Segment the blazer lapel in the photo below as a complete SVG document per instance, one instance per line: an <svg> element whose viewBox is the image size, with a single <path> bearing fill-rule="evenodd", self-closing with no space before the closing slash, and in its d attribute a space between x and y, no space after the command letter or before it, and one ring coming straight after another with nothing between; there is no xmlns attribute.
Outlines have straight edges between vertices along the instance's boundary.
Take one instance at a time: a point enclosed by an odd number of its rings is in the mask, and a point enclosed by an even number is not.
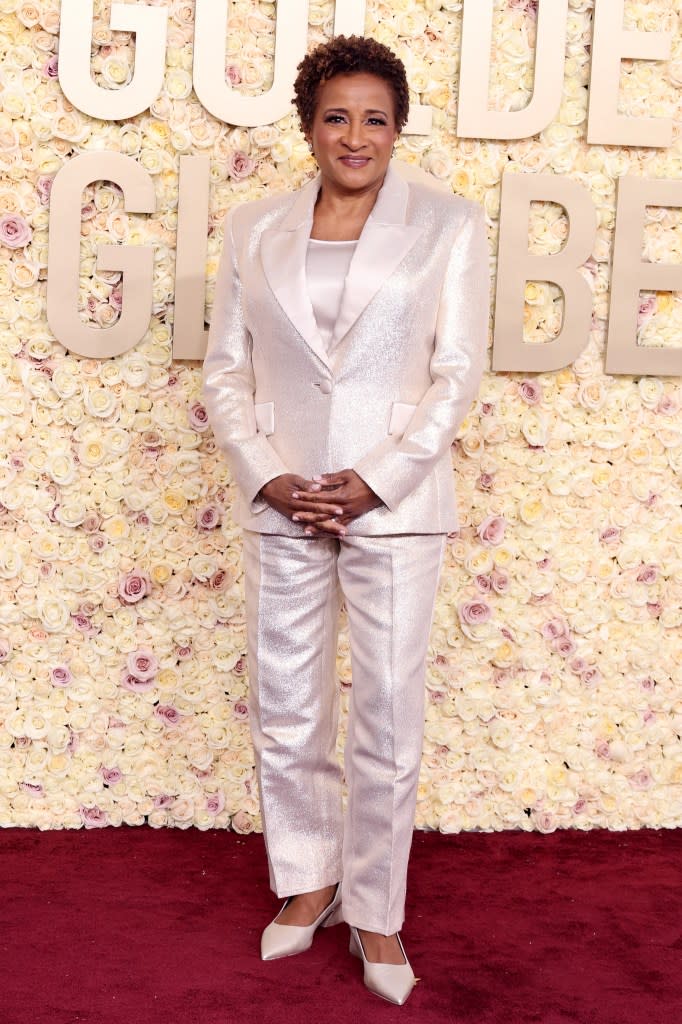
<svg viewBox="0 0 682 1024"><path fill-rule="evenodd" d="M330 346L330 351L344 338L385 281L391 275L413 246L423 229L405 224L409 191L407 184L390 165L385 180L374 207L365 224L356 248L347 277L340 310Z"/></svg>
<svg viewBox="0 0 682 1024"><path fill-rule="evenodd" d="M325 366L331 369L327 351L318 329L308 290L306 276L306 256L312 225L314 207L319 187L319 176L300 190L292 207L278 228L265 229L261 237L260 250L263 269L267 280L281 307L294 327Z"/></svg>

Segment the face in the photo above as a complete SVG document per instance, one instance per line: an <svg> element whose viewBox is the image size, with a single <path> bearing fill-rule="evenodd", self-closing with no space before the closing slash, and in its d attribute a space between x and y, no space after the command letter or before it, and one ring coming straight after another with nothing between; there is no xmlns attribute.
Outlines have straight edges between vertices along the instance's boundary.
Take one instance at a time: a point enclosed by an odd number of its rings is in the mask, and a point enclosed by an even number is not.
<svg viewBox="0 0 682 1024"><path fill-rule="evenodd" d="M361 72L335 75L320 87L313 123L307 138L311 143L322 177L322 186L343 193L361 193L380 188L391 158L394 143L398 137L395 120L393 91L386 81L372 74Z"/></svg>

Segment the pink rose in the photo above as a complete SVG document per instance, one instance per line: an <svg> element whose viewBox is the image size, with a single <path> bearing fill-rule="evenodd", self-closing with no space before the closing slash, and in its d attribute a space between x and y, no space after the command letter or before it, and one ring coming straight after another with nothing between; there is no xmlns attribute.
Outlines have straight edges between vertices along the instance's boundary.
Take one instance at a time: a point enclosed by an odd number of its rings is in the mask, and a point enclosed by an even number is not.
<svg viewBox="0 0 682 1024"><path fill-rule="evenodd" d="M569 658L576 652L576 646L569 636L562 636L552 641L552 647L562 658Z"/></svg>
<svg viewBox="0 0 682 1024"><path fill-rule="evenodd" d="M209 814L216 815L222 812L225 806L225 798L222 790L208 796L206 804L206 809Z"/></svg>
<svg viewBox="0 0 682 1024"><path fill-rule="evenodd" d="M468 625L477 625L485 623L491 618L492 610L488 604L482 600L474 600L461 603L458 608L458 614L461 621Z"/></svg>
<svg viewBox="0 0 682 1024"><path fill-rule="evenodd" d="M141 680L126 669L121 671L119 684L122 688L131 692L146 692L154 688L154 679Z"/></svg>
<svg viewBox="0 0 682 1024"><path fill-rule="evenodd" d="M12 652L12 645L10 640L5 637L0 637L0 663L8 661Z"/></svg>
<svg viewBox="0 0 682 1024"><path fill-rule="evenodd" d="M479 574L475 579L475 584L478 590L482 593L490 593L492 590L492 579L490 575Z"/></svg>
<svg viewBox="0 0 682 1024"><path fill-rule="evenodd" d="M88 513L86 516L81 525L83 530L87 533L91 534L96 532L99 528L101 524L100 516L96 513Z"/></svg>
<svg viewBox="0 0 682 1024"><path fill-rule="evenodd" d="M121 781L124 776L119 768L108 768L102 767L101 772L104 783L108 786L115 785Z"/></svg>
<svg viewBox="0 0 682 1024"><path fill-rule="evenodd" d="M541 630L542 635L545 640L554 640L560 637L567 635L569 630L567 622L559 618L554 618L544 623Z"/></svg>
<svg viewBox="0 0 682 1024"><path fill-rule="evenodd" d="M640 570L637 576L637 582L643 583L647 585L650 585L656 582L658 578L659 572L658 568L653 565L644 565Z"/></svg>
<svg viewBox="0 0 682 1024"><path fill-rule="evenodd" d="M32 230L25 218L18 214L5 213L0 218L0 244L12 249L22 248L29 244L32 238Z"/></svg>
<svg viewBox="0 0 682 1024"><path fill-rule="evenodd" d="M230 156L227 163L227 170L230 177L240 180L250 176L253 172L256 166L256 161L241 151L235 151Z"/></svg>
<svg viewBox="0 0 682 1024"><path fill-rule="evenodd" d="M88 536L88 545L93 552L98 553L105 549L108 545L108 538L101 534L94 533Z"/></svg>
<svg viewBox="0 0 682 1024"><path fill-rule="evenodd" d="M489 473L481 473L476 484L477 489L487 492L489 492L493 489L494 483L494 476Z"/></svg>
<svg viewBox="0 0 682 1024"><path fill-rule="evenodd" d="M591 666L584 671L581 675L582 680L585 685L591 688L597 687L602 680L602 674L596 666Z"/></svg>
<svg viewBox="0 0 682 1024"><path fill-rule="evenodd" d="M491 579L493 590L498 594L503 594L508 590L509 584L509 578L505 572L494 569L491 575Z"/></svg>
<svg viewBox="0 0 682 1024"><path fill-rule="evenodd" d="M641 791L650 789L653 783L653 779L648 768L643 768L632 775L628 776L629 781L633 789Z"/></svg>
<svg viewBox="0 0 682 1024"><path fill-rule="evenodd" d="M676 397L671 394L663 394L656 408L656 413L668 416L673 416L679 411L679 403Z"/></svg>
<svg viewBox="0 0 682 1024"><path fill-rule="evenodd" d="M150 594L152 589L150 576L146 573L135 569L121 576L119 580L118 593L121 600L128 604L134 604Z"/></svg>
<svg viewBox="0 0 682 1024"><path fill-rule="evenodd" d="M600 530L599 538L602 543L609 544L616 543L620 538L620 529L614 526L610 526Z"/></svg>
<svg viewBox="0 0 682 1024"><path fill-rule="evenodd" d="M85 615L80 612L75 612L77 613L71 616L71 620L78 631L89 638L97 635L98 631L91 623L87 615Z"/></svg>
<svg viewBox="0 0 682 1024"><path fill-rule="evenodd" d="M231 85L235 86L240 84L242 80L241 72L238 66L233 64L227 65L226 72L227 78Z"/></svg>
<svg viewBox="0 0 682 1024"><path fill-rule="evenodd" d="M210 426L205 406L199 402L194 402L190 408L188 415L190 424L193 429L198 432L205 432Z"/></svg>
<svg viewBox="0 0 682 1024"><path fill-rule="evenodd" d="M224 588L228 577L225 570L217 570L210 579L209 584L211 590L220 590Z"/></svg>
<svg viewBox="0 0 682 1024"><path fill-rule="evenodd" d="M247 812L240 810L232 817L231 824L233 830L239 834L248 834L254 831L254 822L252 817Z"/></svg>
<svg viewBox="0 0 682 1024"><path fill-rule="evenodd" d="M100 828L106 827L109 823L107 814L96 806L91 808L81 806L79 810L85 829Z"/></svg>
<svg viewBox="0 0 682 1024"><path fill-rule="evenodd" d="M656 686L656 682L654 678L649 675L640 681L640 685L645 691L649 692L653 692Z"/></svg>
<svg viewBox="0 0 682 1024"><path fill-rule="evenodd" d="M656 311L657 305L657 299L656 295L651 295L644 298L643 296L639 304L637 324L639 328L640 328L649 321Z"/></svg>
<svg viewBox="0 0 682 1024"><path fill-rule="evenodd" d="M506 526L506 520L503 516L493 515L485 518L478 527L477 534L483 545L487 547L495 546L501 543L504 537Z"/></svg>
<svg viewBox="0 0 682 1024"><path fill-rule="evenodd" d="M523 401L532 406L537 405L541 400L543 396L542 388L535 381L529 380L524 380L519 383L519 394Z"/></svg>
<svg viewBox="0 0 682 1024"><path fill-rule="evenodd" d="M179 660L187 660L192 657L192 647L188 645L186 645L176 648L176 655Z"/></svg>
<svg viewBox="0 0 682 1024"><path fill-rule="evenodd" d="M594 751L597 757L605 760L610 758L610 746L607 740L599 740L595 743Z"/></svg>
<svg viewBox="0 0 682 1024"><path fill-rule="evenodd" d="M156 809L162 809L167 807L171 805L174 801L175 797L165 794L157 795L153 800L153 804Z"/></svg>
<svg viewBox="0 0 682 1024"><path fill-rule="evenodd" d="M41 205L46 206L49 204L51 191L54 179L52 176L42 175L37 179L36 187L39 197Z"/></svg>
<svg viewBox="0 0 682 1024"><path fill-rule="evenodd" d="M128 654L126 661L128 671L140 681L146 682L154 678L158 671L159 665L158 660L152 651L146 648L141 648Z"/></svg>
<svg viewBox="0 0 682 1024"><path fill-rule="evenodd" d="M50 57L43 67L42 71L44 76L50 79L56 79L58 76L58 56L55 54Z"/></svg>
<svg viewBox="0 0 682 1024"><path fill-rule="evenodd" d="M53 668L51 672L51 681L54 686L63 688L68 686L72 680L72 674L67 665L58 665Z"/></svg>
<svg viewBox="0 0 682 1024"><path fill-rule="evenodd" d="M182 717L176 708L171 706L157 705L154 710L154 714L170 727L174 727L180 724Z"/></svg>
<svg viewBox="0 0 682 1024"><path fill-rule="evenodd" d="M249 718L249 710L248 703L244 700L237 700L233 705L233 713L235 718L239 720L245 720Z"/></svg>
<svg viewBox="0 0 682 1024"><path fill-rule="evenodd" d="M196 519L198 528L204 530L209 530L214 529L220 525L221 521L221 511L217 505L213 504L208 504L197 510L196 515Z"/></svg>

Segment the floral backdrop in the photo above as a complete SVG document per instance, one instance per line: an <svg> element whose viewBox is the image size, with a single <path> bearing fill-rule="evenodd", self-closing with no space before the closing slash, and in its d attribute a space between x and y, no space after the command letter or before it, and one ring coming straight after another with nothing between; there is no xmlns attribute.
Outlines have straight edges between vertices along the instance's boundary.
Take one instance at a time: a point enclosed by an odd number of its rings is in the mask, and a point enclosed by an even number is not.
<svg viewBox="0 0 682 1024"><path fill-rule="evenodd" d="M298 185L312 173L311 157L292 116L254 129L232 128L209 116L192 93L193 1L154 0L170 13L165 87L149 111L129 122L101 122L73 110L57 84L58 0L0 0L0 535L0 824L47 828L133 824L260 829L249 731L239 534L231 521L232 483L207 425L200 392L200 365L171 361L179 158L186 153L212 157L207 301L209 314L226 210L233 204ZM621 174L679 177L682 56L679 31L670 63L623 62L621 102L624 113L676 116L675 144L669 151L588 146L585 137L593 0L571 0L563 103L555 122L537 137L517 143L457 140L455 126L462 3L456 0L368 0L367 32L394 48L406 62L414 100L433 107L432 135L402 137L397 155L486 206L491 250L496 251L502 171L557 172L587 185L599 212L599 238L584 270L594 287L594 317L588 346L571 368L537 375L489 374L453 448L462 527L449 541L429 657L426 731L417 825L444 830L516 828L679 826L682 822L682 390L680 380L603 374L616 181ZM96 272L96 248L103 241L146 242L155 245L154 315L145 339L124 356L99 361L72 356L50 335L45 312L50 186L68 159L93 149L115 150L137 159L155 178L158 213L147 218L125 214L119 188L102 182L83 197L81 317L95 326L113 325L121 311L121 274ZM497 0L491 104L514 110L531 95L537 0ZM257 93L268 87L274 39L274 3L234 0L227 43L227 75L235 87ZM104 88L122 87L134 73L134 41L108 29L109 4L96 3L92 74ZM681 296L643 293L639 318L641 343L674 344L682 329ZM561 295L548 284L528 283L525 336L542 342L557 332ZM651 209L644 248L650 260L681 259L678 210ZM642 0L627 3L627 26L644 30L677 28L679 0ZM557 251L566 225L556 206L537 204L530 241L537 252ZM311 0L309 45L331 35L333 2ZM346 634L339 649L340 700L345 705L351 683Z"/></svg>

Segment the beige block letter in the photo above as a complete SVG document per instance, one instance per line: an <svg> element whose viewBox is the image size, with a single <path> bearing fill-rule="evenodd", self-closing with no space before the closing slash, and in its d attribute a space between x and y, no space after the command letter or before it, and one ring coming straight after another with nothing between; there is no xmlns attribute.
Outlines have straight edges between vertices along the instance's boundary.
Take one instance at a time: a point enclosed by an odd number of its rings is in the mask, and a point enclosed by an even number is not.
<svg viewBox="0 0 682 1024"><path fill-rule="evenodd" d="M491 66L493 0L465 0L463 18L457 132L457 136L466 138L513 139L528 138L538 133L551 123L560 108L563 82L568 0L539 0L534 88L532 98L526 107L517 111L497 111L487 109Z"/></svg>
<svg viewBox="0 0 682 1024"><path fill-rule="evenodd" d="M298 63L305 54L308 25L308 0L290 0L278 3L276 9L276 41L274 63L274 80L271 88L261 95L253 96L241 94L227 83L225 73L225 45L230 5L212 0L196 0L194 59L194 87L198 97L206 109L224 123L237 126L254 127L274 122L289 113Z"/></svg>
<svg viewBox="0 0 682 1024"><path fill-rule="evenodd" d="M57 174L51 191L48 261L47 310L48 323L57 340L69 350L83 356L99 359L118 355L132 348L144 335L148 327L152 310L153 248L148 246L103 245L98 252L98 267L104 270L119 270L123 272L123 306L120 320L113 327L105 329L93 328L82 322L78 314L79 278L79 258L82 194L87 185L98 180L113 181L121 187L125 196L125 209L129 212L152 213L156 206L154 184L150 175L133 159L114 152L91 152L72 159Z"/></svg>
<svg viewBox="0 0 682 1024"><path fill-rule="evenodd" d="M623 28L625 0L598 0L595 5L587 139L589 144L647 147L668 147L672 145L673 133L672 120L665 118L631 117L618 114L618 102L621 62L624 57L646 60L666 60L670 57L672 34L663 32L651 33L628 31Z"/></svg>
<svg viewBox="0 0 682 1024"><path fill-rule="evenodd" d="M112 3L110 24L114 31L136 32L136 55L134 76L129 84L119 89L105 89L97 86L91 76L91 50L94 0L62 0L58 72L60 85L68 100L78 109L90 116L106 120L121 120L133 117L147 109L160 92L164 74L167 24L167 11L156 7L116 3Z"/></svg>
<svg viewBox="0 0 682 1024"><path fill-rule="evenodd" d="M619 179L616 230L614 248L606 368L607 373L666 375L682 375L682 348L643 346L637 345L637 326L640 290L682 291L682 265L662 264L643 261L641 257L647 206L682 207L682 182L674 180L658 180L627 176Z"/></svg>
<svg viewBox="0 0 682 1024"><path fill-rule="evenodd" d="M175 300L173 340L173 357L177 360L202 360L205 355L208 335L204 321L206 288L205 270L207 255L207 229L209 214L209 181L210 159L206 157L193 157L185 156L180 158L180 178L178 212Z"/></svg>
<svg viewBox="0 0 682 1024"><path fill-rule="evenodd" d="M578 269L590 256L596 236L597 216L589 191L577 182L557 175L507 174L503 176L497 275L497 288L492 369L503 371L554 371L571 363L588 343L593 302L589 283L578 273ZM523 337L525 284L528 280L553 282L562 289L564 296L564 316L561 331L554 341L543 344L525 343ZM563 207L569 219L570 231L565 247L554 256L528 254L528 236L530 209L532 201L554 202Z"/></svg>

